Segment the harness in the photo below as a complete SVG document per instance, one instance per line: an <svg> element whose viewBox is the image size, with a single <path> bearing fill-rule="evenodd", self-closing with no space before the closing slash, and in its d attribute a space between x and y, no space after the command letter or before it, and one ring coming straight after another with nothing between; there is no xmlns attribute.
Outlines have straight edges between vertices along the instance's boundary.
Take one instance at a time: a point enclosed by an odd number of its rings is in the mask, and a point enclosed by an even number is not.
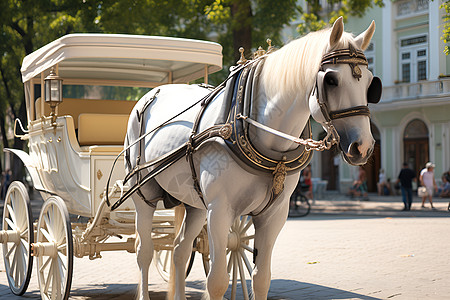
<svg viewBox="0 0 450 300"><path fill-rule="evenodd" d="M264 172L273 178L270 190L270 198L262 210L253 215L261 214L270 207L284 190L284 184L287 174L298 171L308 164L312 158L312 150L322 151L330 148L339 142L339 136L332 124L332 120L357 115L371 115L367 106L359 106L337 111L329 111L322 78L317 78L315 87L311 94L316 94L319 105L326 121L327 136L322 141L315 141L311 139L311 126L309 120L300 137L294 137L265 126L250 118L253 88L256 86L266 55L262 55L254 60L246 62L234 70L225 81L205 97L151 131L144 134L143 115L145 111L155 99L159 91L150 99L138 113L138 121L140 125L140 137L125 149L119 156L124 152L127 163L131 171L125 176L124 183L136 175L137 183L124 193L110 209L114 210L135 192L140 193L140 188L147 182L185 156L190 166L194 188L206 209L206 205L196 173L193 155L202 143L213 138L221 138L234 155L257 172ZM141 165L140 160L144 152L144 137L160 128L187 110L192 108L201 102L201 107L196 117L190 137L185 144L154 160ZM297 148L291 151L280 153L279 157L273 158L265 156L252 145L248 132L249 124L271 133L299 144ZM199 133L198 129L203 115L208 105L225 86L225 98L231 97L231 105L226 123L215 125ZM367 65L367 61L363 53L350 45L349 49L337 50L324 55L321 64L321 71L325 64L348 64L352 69L353 76L358 79L362 76L358 64ZM136 160L136 166L132 170L129 148L139 142L139 154ZM147 174L141 175L142 170L152 168ZM381 80L378 86L381 90Z"/></svg>
<svg viewBox="0 0 450 300"><path fill-rule="evenodd" d="M370 117L370 111L367 105L357 106L335 111L330 111L327 104L328 103L326 89L325 91L324 78L326 73L324 72L324 65L329 64L348 64L351 69L353 77L359 81L362 76L362 72L359 65L363 65L368 66L368 62L363 52L354 48L350 43L348 49L342 49L330 52L323 56L320 66L320 71L317 76L314 90L312 91L312 95L316 96L321 111L327 123L331 124L333 120L354 116L361 115ZM378 103L381 97L381 82L378 77L374 77L368 91L368 102L374 103ZM375 93L377 96L373 97Z"/></svg>

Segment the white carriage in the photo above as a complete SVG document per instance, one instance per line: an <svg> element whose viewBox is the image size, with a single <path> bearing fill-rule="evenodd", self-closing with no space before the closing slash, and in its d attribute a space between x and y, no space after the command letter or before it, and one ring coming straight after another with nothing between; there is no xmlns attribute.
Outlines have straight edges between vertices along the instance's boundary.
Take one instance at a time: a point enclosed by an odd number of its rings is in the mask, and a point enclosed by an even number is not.
<svg viewBox="0 0 450 300"><path fill-rule="evenodd" d="M108 192L112 203L126 187L119 185L125 174L122 152L128 118L138 96L142 96L143 88L152 88L165 83L185 83L204 77L207 84L207 75L222 68L222 47L216 43L176 38L104 34L71 34L54 41L24 58L22 69L28 120L26 129L16 120L15 135L23 128L21 138L28 141L29 153L16 149L7 149L22 160L32 178L34 188L39 191L44 200L38 221L34 222L31 212L29 195L23 183L17 181L10 184L5 201L0 238L9 285L14 294L21 295L26 291L31 275L33 256L36 260L40 290L43 299L67 299L71 288L73 257L101 258L101 251L125 250L134 253L135 241L135 213L132 201L128 200L116 210L111 211L105 197ZM161 274L167 279L172 243L175 236L174 210L161 210L155 216L153 234L156 252L155 261ZM240 235L245 235L251 223L246 219L234 224L234 233L230 235L230 248L241 251ZM208 268L208 240L203 232L197 240L195 250L202 253L206 271ZM128 236L119 243L108 240L113 236ZM238 267L234 267L233 289L236 290ZM111 186L106 186L113 164L117 157L117 162L111 176ZM247 258L242 258L248 269L251 268Z"/></svg>

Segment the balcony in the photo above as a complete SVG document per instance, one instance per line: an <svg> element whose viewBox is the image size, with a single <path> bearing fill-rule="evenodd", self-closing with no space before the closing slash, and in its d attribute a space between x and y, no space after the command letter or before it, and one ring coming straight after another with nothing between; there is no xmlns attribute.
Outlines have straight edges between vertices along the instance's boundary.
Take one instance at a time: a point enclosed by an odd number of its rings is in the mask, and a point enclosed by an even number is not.
<svg viewBox="0 0 450 300"><path fill-rule="evenodd" d="M450 78L443 78L433 81L423 81L415 83L402 83L391 86L387 86L383 88L382 102L391 102L399 100L411 100L420 98L435 97L439 98L445 96L450 96Z"/></svg>

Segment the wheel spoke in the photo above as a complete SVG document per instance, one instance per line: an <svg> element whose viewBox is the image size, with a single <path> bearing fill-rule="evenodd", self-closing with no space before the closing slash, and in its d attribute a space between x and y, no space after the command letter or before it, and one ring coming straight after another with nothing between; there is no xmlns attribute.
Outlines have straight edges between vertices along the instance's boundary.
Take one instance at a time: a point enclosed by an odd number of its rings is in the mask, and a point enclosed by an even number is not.
<svg viewBox="0 0 450 300"><path fill-rule="evenodd" d="M16 210L16 215L17 225L19 229L21 232L26 228L28 227L28 211L26 207L21 203L20 207L20 211Z"/></svg>
<svg viewBox="0 0 450 300"><path fill-rule="evenodd" d="M12 253L17 247L16 243L15 245L14 243L11 248L7 253L5 256L5 257L9 259L9 258Z"/></svg>
<svg viewBox="0 0 450 300"><path fill-rule="evenodd" d="M53 225L51 221L51 219L49 219L49 211L48 211L43 215L44 221L45 221L43 226L41 227L44 228L44 226L48 229L52 236L54 236L54 234L52 232ZM51 241L51 239L48 239L48 241Z"/></svg>
<svg viewBox="0 0 450 300"><path fill-rule="evenodd" d="M237 263L237 258L235 253L234 250L231 254L232 264L233 269L232 280L231 299L232 300L233 300L236 298L237 282Z"/></svg>
<svg viewBox="0 0 450 300"><path fill-rule="evenodd" d="M58 244L64 240L65 238L65 229L62 217L58 211L56 211L55 214L55 219L54 223L55 227L54 229L55 239L56 240Z"/></svg>
<svg viewBox="0 0 450 300"><path fill-rule="evenodd" d="M52 258L51 257L47 257L47 260L42 265L39 269L40 274L41 273L45 271L44 270L48 265L50 261L51 263Z"/></svg>
<svg viewBox="0 0 450 300"><path fill-rule="evenodd" d="M51 262L48 273L47 274L47 279L45 283L44 290L44 294L47 294L49 290L50 284L51 280L52 282L52 277L54 266L53 259L51 259ZM44 271L43 278L45 282L45 273Z"/></svg>
<svg viewBox="0 0 450 300"><path fill-rule="evenodd" d="M48 231L44 228L40 228L40 231L47 240L48 242L52 242L53 241L52 236L50 236L49 232L46 232Z"/></svg>
<svg viewBox="0 0 450 300"><path fill-rule="evenodd" d="M8 224L10 226L11 230L17 230L17 227L13 220L9 219L10 218L5 218L5 220Z"/></svg>
<svg viewBox="0 0 450 300"><path fill-rule="evenodd" d="M242 216L241 219L240 224L238 230L238 232L241 232L246 224L248 217L249 216Z"/></svg>
<svg viewBox="0 0 450 300"><path fill-rule="evenodd" d="M55 275L56 279L55 281L57 289L57 294L55 295L60 295L61 293L61 289L63 282L61 279L61 278L65 278L65 272L63 269L63 265L65 269L65 266L63 262L64 261L59 261L60 259L58 256L57 267L59 268L55 268Z"/></svg>
<svg viewBox="0 0 450 300"><path fill-rule="evenodd" d="M245 300L249 300L247 286L246 282L246 278L241 259L242 255L239 251L236 256L238 258L236 258L239 269L239 271L241 282L243 294Z"/></svg>
<svg viewBox="0 0 450 300"><path fill-rule="evenodd" d="M252 274L253 268L249 260L248 259L247 255L244 253L242 249L240 249L240 254L242 258L243 259L246 266L247 270L250 275Z"/></svg>
<svg viewBox="0 0 450 300"><path fill-rule="evenodd" d="M61 274L64 274L62 268L60 267L63 267L65 271L67 271L66 260L66 256L64 254L60 253L58 253L58 259L60 263L59 265L61 270Z"/></svg>
<svg viewBox="0 0 450 300"><path fill-rule="evenodd" d="M14 257L14 263L15 267L14 276L15 286L18 286L19 282L18 283L20 269L19 265L20 261L18 251L16 251Z"/></svg>
<svg viewBox="0 0 450 300"><path fill-rule="evenodd" d="M241 231L240 229L240 232L241 234L247 232L247 231L253 223L253 220L250 216L248 220L248 221L242 229Z"/></svg>
<svg viewBox="0 0 450 300"><path fill-rule="evenodd" d="M243 236L242 235L241 240L249 240L254 239L255 235L250 235L248 236Z"/></svg>
<svg viewBox="0 0 450 300"><path fill-rule="evenodd" d="M23 275L26 271L26 268L27 264L26 259L28 252L26 248L22 245L20 245L18 250L19 254L18 253L20 264L20 281L21 283L23 279Z"/></svg>
<svg viewBox="0 0 450 300"><path fill-rule="evenodd" d="M28 253L29 245L28 239L22 238L20 240L21 243L20 243L24 248L25 246L25 248Z"/></svg>
<svg viewBox="0 0 450 300"><path fill-rule="evenodd" d="M9 213L9 217L11 218L13 223L16 224L17 224L17 221L15 213L11 205L11 203L8 203L7 205L7 209ZM14 227L13 229L15 229Z"/></svg>
<svg viewBox="0 0 450 300"><path fill-rule="evenodd" d="M241 243L241 247L250 252L253 253L253 251L254 251L252 247L249 246L244 243Z"/></svg>
<svg viewBox="0 0 450 300"><path fill-rule="evenodd" d="M232 258L233 260L233 252L230 252L230 254L227 265L227 273L229 274L231 273L231 269L233 264Z"/></svg>
<svg viewBox="0 0 450 300"><path fill-rule="evenodd" d="M23 239L21 240L26 239L28 240L28 234L29 230L27 226L25 230L24 230L20 233L20 237Z"/></svg>
<svg viewBox="0 0 450 300"><path fill-rule="evenodd" d="M57 250L61 252L66 252L67 247L67 243L63 243L65 244L59 244L61 245L57 246Z"/></svg>
<svg viewBox="0 0 450 300"><path fill-rule="evenodd" d="M52 297L51 295L52 300L58 298L59 282L60 284L59 279L60 277L58 273L58 263L56 260L55 263L52 274L52 287L51 291Z"/></svg>

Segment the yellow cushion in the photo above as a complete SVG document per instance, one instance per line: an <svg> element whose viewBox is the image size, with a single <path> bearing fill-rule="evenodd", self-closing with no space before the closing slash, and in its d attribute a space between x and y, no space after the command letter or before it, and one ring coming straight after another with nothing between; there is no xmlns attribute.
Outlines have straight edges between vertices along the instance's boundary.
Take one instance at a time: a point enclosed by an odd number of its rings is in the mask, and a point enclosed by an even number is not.
<svg viewBox="0 0 450 300"><path fill-rule="evenodd" d="M78 122L79 119L78 116L83 113L102 114L130 114L132 109L136 103L135 101L115 100L100 100L82 99L64 98L62 103L58 107L58 115L61 116L66 115L70 115L73 117L74 123L76 129L79 127ZM39 119L42 113L40 107L40 103L41 99L40 98L36 100L36 118ZM44 115L49 117L50 113L50 107L47 103L44 106Z"/></svg>
<svg viewBox="0 0 450 300"><path fill-rule="evenodd" d="M78 116L78 139L80 146L91 145L123 145L127 129L128 118L129 114L107 114L83 113Z"/></svg>

